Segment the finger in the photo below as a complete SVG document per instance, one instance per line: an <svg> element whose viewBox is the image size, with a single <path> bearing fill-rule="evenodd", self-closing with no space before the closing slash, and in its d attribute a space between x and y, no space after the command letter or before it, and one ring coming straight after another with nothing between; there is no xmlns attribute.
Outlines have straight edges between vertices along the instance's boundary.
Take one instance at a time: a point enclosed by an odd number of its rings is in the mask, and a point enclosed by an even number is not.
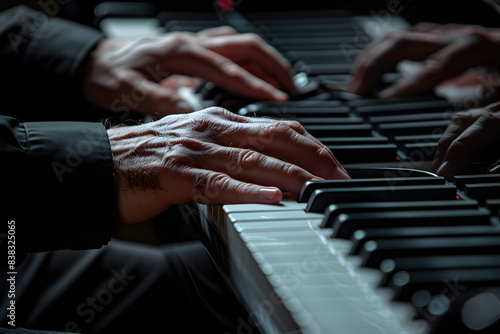
<svg viewBox="0 0 500 334"><path fill-rule="evenodd" d="M221 26L219 27L208 28L198 31L195 35L199 38L204 38L220 36L236 35L238 32L237 30L230 26Z"/></svg>
<svg viewBox="0 0 500 334"><path fill-rule="evenodd" d="M239 34L232 36L226 36L218 38L212 38L202 44L207 48L214 51L228 58L237 63L251 63L260 68L264 72L275 79L279 84L278 88L286 90L294 90L293 79L291 75L291 66L275 49L265 42L258 36L254 34Z"/></svg>
<svg viewBox="0 0 500 334"><path fill-rule="evenodd" d="M431 32L436 29L442 26L443 25L429 22L421 22L423 23L419 23L409 29L411 31L415 32L419 32L426 33Z"/></svg>
<svg viewBox="0 0 500 334"><path fill-rule="evenodd" d="M473 109L467 111L454 113L456 114L452 116L451 122L445 131L438 144L431 168L432 171L437 171L443 163L448 150L451 144L470 126L485 112L484 109Z"/></svg>
<svg viewBox="0 0 500 334"><path fill-rule="evenodd" d="M203 144L195 143L198 147L191 147L191 149L198 151L199 159L199 166L205 169L223 172L236 180L267 186L273 186L291 193L297 196L304 182L317 177L304 169L297 166L261 153L253 150L222 146L215 144Z"/></svg>
<svg viewBox="0 0 500 334"><path fill-rule="evenodd" d="M329 149L318 141L310 136L298 122L271 122L263 126L257 126L253 123L248 123L236 131L218 138L219 143L222 145L236 144L238 147L254 149L267 155L280 158L288 162L301 167L307 170L313 174L328 179L349 178L344 169Z"/></svg>
<svg viewBox="0 0 500 334"><path fill-rule="evenodd" d="M189 172L193 175L192 200L199 203L216 205L242 203L278 204L282 198L282 194L279 188L273 187L268 187L236 180L223 173L201 169L193 169Z"/></svg>
<svg viewBox="0 0 500 334"><path fill-rule="evenodd" d="M173 72L191 76L200 77L205 80L212 82L217 86L225 88L234 93L245 97L262 100L269 100L286 101L288 96L263 80L254 76L229 59L205 48L195 47L189 53L180 55L177 59L163 63L161 67L161 71Z"/></svg>
<svg viewBox="0 0 500 334"><path fill-rule="evenodd" d="M436 52L424 61L423 67L419 73L413 77L409 79L401 81L391 86L380 93L380 97L385 98L410 95L423 92L433 88L442 81L456 76L473 66L480 64L482 60L482 56L468 43L453 43Z"/></svg>
<svg viewBox="0 0 500 334"><path fill-rule="evenodd" d="M443 164L437 169L437 174L441 175L448 179L455 175L464 171L479 153L500 139L500 114L489 111L483 114L479 119L470 126L451 143L446 153Z"/></svg>
<svg viewBox="0 0 500 334"><path fill-rule="evenodd" d="M430 34L405 32L406 33L392 34L387 36L378 41L358 58L354 66L351 77L347 85L347 89L351 92L357 94L366 94L377 84L382 74L394 68L401 60L423 60L444 46L444 42L440 36L434 36Z"/></svg>

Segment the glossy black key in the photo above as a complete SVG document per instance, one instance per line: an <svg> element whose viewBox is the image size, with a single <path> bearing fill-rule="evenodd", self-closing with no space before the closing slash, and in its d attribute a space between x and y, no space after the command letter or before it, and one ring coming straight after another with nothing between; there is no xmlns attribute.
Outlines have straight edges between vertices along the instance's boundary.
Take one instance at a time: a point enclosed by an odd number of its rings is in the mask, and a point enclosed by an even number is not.
<svg viewBox="0 0 500 334"><path fill-rule="evenodd" d="M386 123L382 123L377 125L377 127L382 134L386 136L413 135L420 134L432 134L438 132L442 132L446 129L450 122L447 120L437 120L433 121L409 122Z"/></svg>
<svg viewBox="0 0 500 334"><path fill-rule="evenodd" d="M433 101L420 101L400 103L372 105L357 106L355 109L359 115L364 117L379 116L395 115L404 114L413 114L417 112L444 111L450 108L450 103L446 101L442 100L437 100Z"/></svg>
<svg viewBox="0 0 500 334"><path fill-rule="evenodd" d="M405 143L403 146L404 151L408 158L413 161L429 161L433 159L437 148L438 144L437 142L420 142L418 143Z"/></svg>
<svg viewBox="0 0 500 334"><path fill-rule="evenodd" d="M460 269L438 270L425 270L408 272L402 271L395 273L392 278L390 286L394 292L393 300L406 301L411 301L413 294L417 291L424 290L428 291L431 295L437 295L445 291L449 291L450 287L465 289L470 289L476 287L491 287L500 286L500 269L496 268L478 268L476 269Z"/></svg>
<svg viewBox="0 0 500 334"><path fill-rule="evenodd" d="M380 162L396 162L398 158L397 151L397 145L393 144L360 144L356 145L326 145L333 153L339 162L343 164L361 163Z"/></svg>
<svg viewBox="0 0 500 334"><path fill-rule="evenodd" d="M408 122L420 121L443 120L450 120L452 113L451 111L446 111L444 112L425 113L407 114L400 115L382 116L376 116L368 118L368 122L372 124L385 123Z"/></svg>
<svg viewBox="0 0 500 334"><path fill-rule="evenodd" d="M354 145L377 144L389 144L389 138L380 136L376 137L318 137L316 138L325 145L333 145L331 146L340 145Z"/></svg>
<svg viewBox="0 0 500 334"><path fill-rule="evenodd" d="M430 134L410 135L394 136L394 141L397 143L405 144L406 143L420 143L429 142L438 143L442 136L441 132L436 134Z"/></svg>
<svg viewBox="0 0 500 334"><path fill-rule="evenodd" d="M352 136L357 137L370 136L372 133L372 126L369 124L346 124L342 125L330 124L324 124L322 125L305 125L304 127L312 136L317 137L337 136L342 137L347 137Z"/></svg>
<svg viewBox="0 0 500 334"><path fill-rule="evenodd" d="M473 184L496 183L500 183L500 174L476 174L474 175L457 175L453 177L453 182L459 190L464 190L466 184Z"/></svg>
<svg viewBox="0 0 500 334"><path fill-rule="evenodd" d="M401 271L432 270L447 269L460 269L483 268L500 268L500 255L480 255L459 255L437 256L414 257L404 258L397 257L392 259L387 259L381 262L380 269L383 275L379 285L382 287L386 287L389 285L394 273Z"/></svg>
<svg viewBox="0 0 500 334"><path fill-rule="evenodd" d="M500 199L500 183L487 183L485 184L466 184L464 188L464 194L470 198L475 199L479 201L484 201L487 199Z"/></svg>
<svg viewBox="0 0 500 334"><path fill-rule="evenodd" d="M296 117L348 117L350 112L349 108L344 106L336 107L289 107L285 106L268 108L256 108L248 106L237 111L239 114L245 116L272 117L292 119Z"/></svg>
<svg viewBox="0 0 500 334"><path fill-rule="evenodd" d="M485 220L482 225L478 225L478 222L470 222L469 225L466 221L464 226L454 225L452 229L448 226L432 226L428 227L424 226L404 227L404 224L397 228L376 228L378 227L355 231L351 236L352 246L350 253L352 255L357 255L362 249L365 243L371 240L388 239L399 239L419 237L451 237L475 235L476 236L500 235L500 229L489 224L488 220Z"/></svg>
<svg viewBox="0 0 500 334"><path fill-rule="evenodd" d="M456 199L456 188L451 185L418 185L414 186L380 187L370 187L348 188L333 189L333 188L315 190L310 198L306 207L306 212L314 212L323 213L329 205L338 203L359 202L377 202L400 201L429 200L451 200Z"/></svg>
<svg viewBox="0 0 500 334"><path fill-rule="evenodd" d="M474 209L478 207L478 202L473 200L454 200L450 201L417 201L395 202L379 202L357 203L350 203L332 204L326 209L324 218L321 224L322 229L332 227L333 222L339 215L353 213L374 212L397 211L428 210L445 210L468 209Z"/></svg>
<svg viewBox="0 0 500 334"><path fill-rule="evenodd" d="M414 238L400 239L383 239L375 241L370 241L366 243L360 253L362 257L362 265L366 267L378 268L383 260L396 257L428 256L441 255L462 255L485 254L500 254L500 237L496 236L480 237L455 237L451 238L443 237Z"/></svg>
<svg viewBox="0 0 500 334"><path fill-rule="evenodd" d="M300 123L305 126L310 125L358 125L365 123L363 119L358 117L294 117L294 119ZM334 137L337 138L339 137Z"/></svg>
<svg viewBox="0 0 500 334"><path fill-rule="evenodd" d="M445 210L439 211L435 210L423 211L397 211L354 213L339 215L334 221L332 225L333 230L332 237L339 238L350 238L353 233L358 230L374 228L390 228L426 226L446 226L451 227L467 225L490 225L490 215L488 210L481 208L480 209L464 210Z"/></svg>
<svg viewBox="0 0 500 334"><path fill-rule="evenodd" d="M396 177L389 175L382 178L365 178L359 179L337 180L309 180L304 183L297 199L298 202L308 202L313 192L318 189L333 188L350 188L387 186L390 187L408 185L444 185L446 181L443 177L432 177L428 176L414 177Z"/></svg>

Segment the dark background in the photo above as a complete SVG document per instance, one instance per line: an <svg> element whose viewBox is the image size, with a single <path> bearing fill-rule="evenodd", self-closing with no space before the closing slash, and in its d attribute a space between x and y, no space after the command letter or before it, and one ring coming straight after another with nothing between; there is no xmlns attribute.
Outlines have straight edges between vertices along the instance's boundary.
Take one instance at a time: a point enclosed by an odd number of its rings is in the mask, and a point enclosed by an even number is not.
<svg viewBox="0 0 500 334"><path fill-rule="evenodd" d="M500 26L500 15L488 5L479 0L373 0L369 1L357 0L335 0L325 1L311 0L303 1L233 0L236 9L241 12L281 11L294 10L337 9L347 9L359 14L368 14L372 11L387 10L393 14L398 14L404 17L411 23L422 22L478 24L488 26ZM68 18L89 25L95 25L94 14L95 5L104 2L99 0L2 0L0 4L0 11L21 3L28 5L41 11L43 3L52 8L58 5L57 16ZM189 12L204 11L214 11L215 0L153 0L141 2L153 4L153 13L145 11L144 15L151 16L160 11L185 11ZM120 1L129 3L135 1Z"/></svg>

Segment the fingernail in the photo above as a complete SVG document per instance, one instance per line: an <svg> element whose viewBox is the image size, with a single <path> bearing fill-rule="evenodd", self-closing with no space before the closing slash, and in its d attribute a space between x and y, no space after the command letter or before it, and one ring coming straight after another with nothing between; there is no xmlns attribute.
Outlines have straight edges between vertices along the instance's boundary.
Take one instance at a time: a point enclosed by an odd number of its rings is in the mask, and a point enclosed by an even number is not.
<svg viewBox="0 0 500 334"><path fill-rule="evenodd" d="M343 168L338 168L339 172L340 170L341 178L347 179L351 179L351 178L345 169L342 167Z"/></svg>
<svg viewBox="0 0 500 334"><path fill-rule="evenodd" d="M274 200L280 191L276 188L260 188L258 192L260 197L267 200Z"/></svg>
<svg viewBox="0 0 500 334"><path fill-rule="evenodd" d="M441 164L441 166L437 169L436 174L440 175L446 178L449 178L447 177L451 176L451 167L448 161L445 161L445 162Z"/></svg>

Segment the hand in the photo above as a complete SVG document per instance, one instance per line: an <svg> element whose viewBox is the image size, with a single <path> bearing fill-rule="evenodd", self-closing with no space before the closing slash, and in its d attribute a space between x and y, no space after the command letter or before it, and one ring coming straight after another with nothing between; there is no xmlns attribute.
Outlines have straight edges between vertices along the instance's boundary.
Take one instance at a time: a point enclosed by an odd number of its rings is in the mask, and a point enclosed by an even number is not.
<svg viewBox="0 0 500 334"><path fill-rule="evenodd" d="M456 113L452 118L452 122L447 128L438 145L432 167L432 170L438 174L448 179L466 170L475 157L482 153L487 152L493 158L497 158L493 155L499 153L497 148L500 144L500 103L496 103L483 108L470 110Z"/></svg>
<svg viewBox="0 0 500 334"><path fill-rule="evenodd" d="M122 109L133 110L159 118L169 114L191 112L192 108L180 98L172 88L162 82L172 74L178 74L202 78L241 96L263 100L287 100L287 95L280 90L292 90L291 66L274 50L255 34L236 34L233 28L223 27L207 30L196 34L183 32L166 34L160 37L135 39L108 38L101 41L85 66L82 76L83 91L90 102L101 108L114 111ZM249 69L252 73L243 68Z"/></svg>
<svg viewBox="0 0 500 334"><path fill-rule="evenodd" d="M350 178L328 148L307 133L299 123L292 121L276 121L268 119L239 116L220 108L211 108L189 114L170 115L155 122L131 127L118 127L108 130L116 172L115 177L117 220L126 223L140 222L159 214L170 205L193 201L209 204L254 203L277 204L282 198L282 189L296 196L306 180L317 178Z"/></svg>
<svg viewBox="0 0 500 334"><path fill-rule="evenodd" d="M419 73L413 77L402 81L390 86L379 93L380 97L385 98L416 94L432 89L443 81L457 76L470 68L478 66L489 66L498 67L500 63L498 60L500 55L500 30L488 29L479 26L422 24L415 27L412 31L393 33L383 37L371 43L356 61L351 78L347 85L348 90L357 94L366 94L375 86L383 73L391 70L402 60L423 61L423 67Z"/></svg>

